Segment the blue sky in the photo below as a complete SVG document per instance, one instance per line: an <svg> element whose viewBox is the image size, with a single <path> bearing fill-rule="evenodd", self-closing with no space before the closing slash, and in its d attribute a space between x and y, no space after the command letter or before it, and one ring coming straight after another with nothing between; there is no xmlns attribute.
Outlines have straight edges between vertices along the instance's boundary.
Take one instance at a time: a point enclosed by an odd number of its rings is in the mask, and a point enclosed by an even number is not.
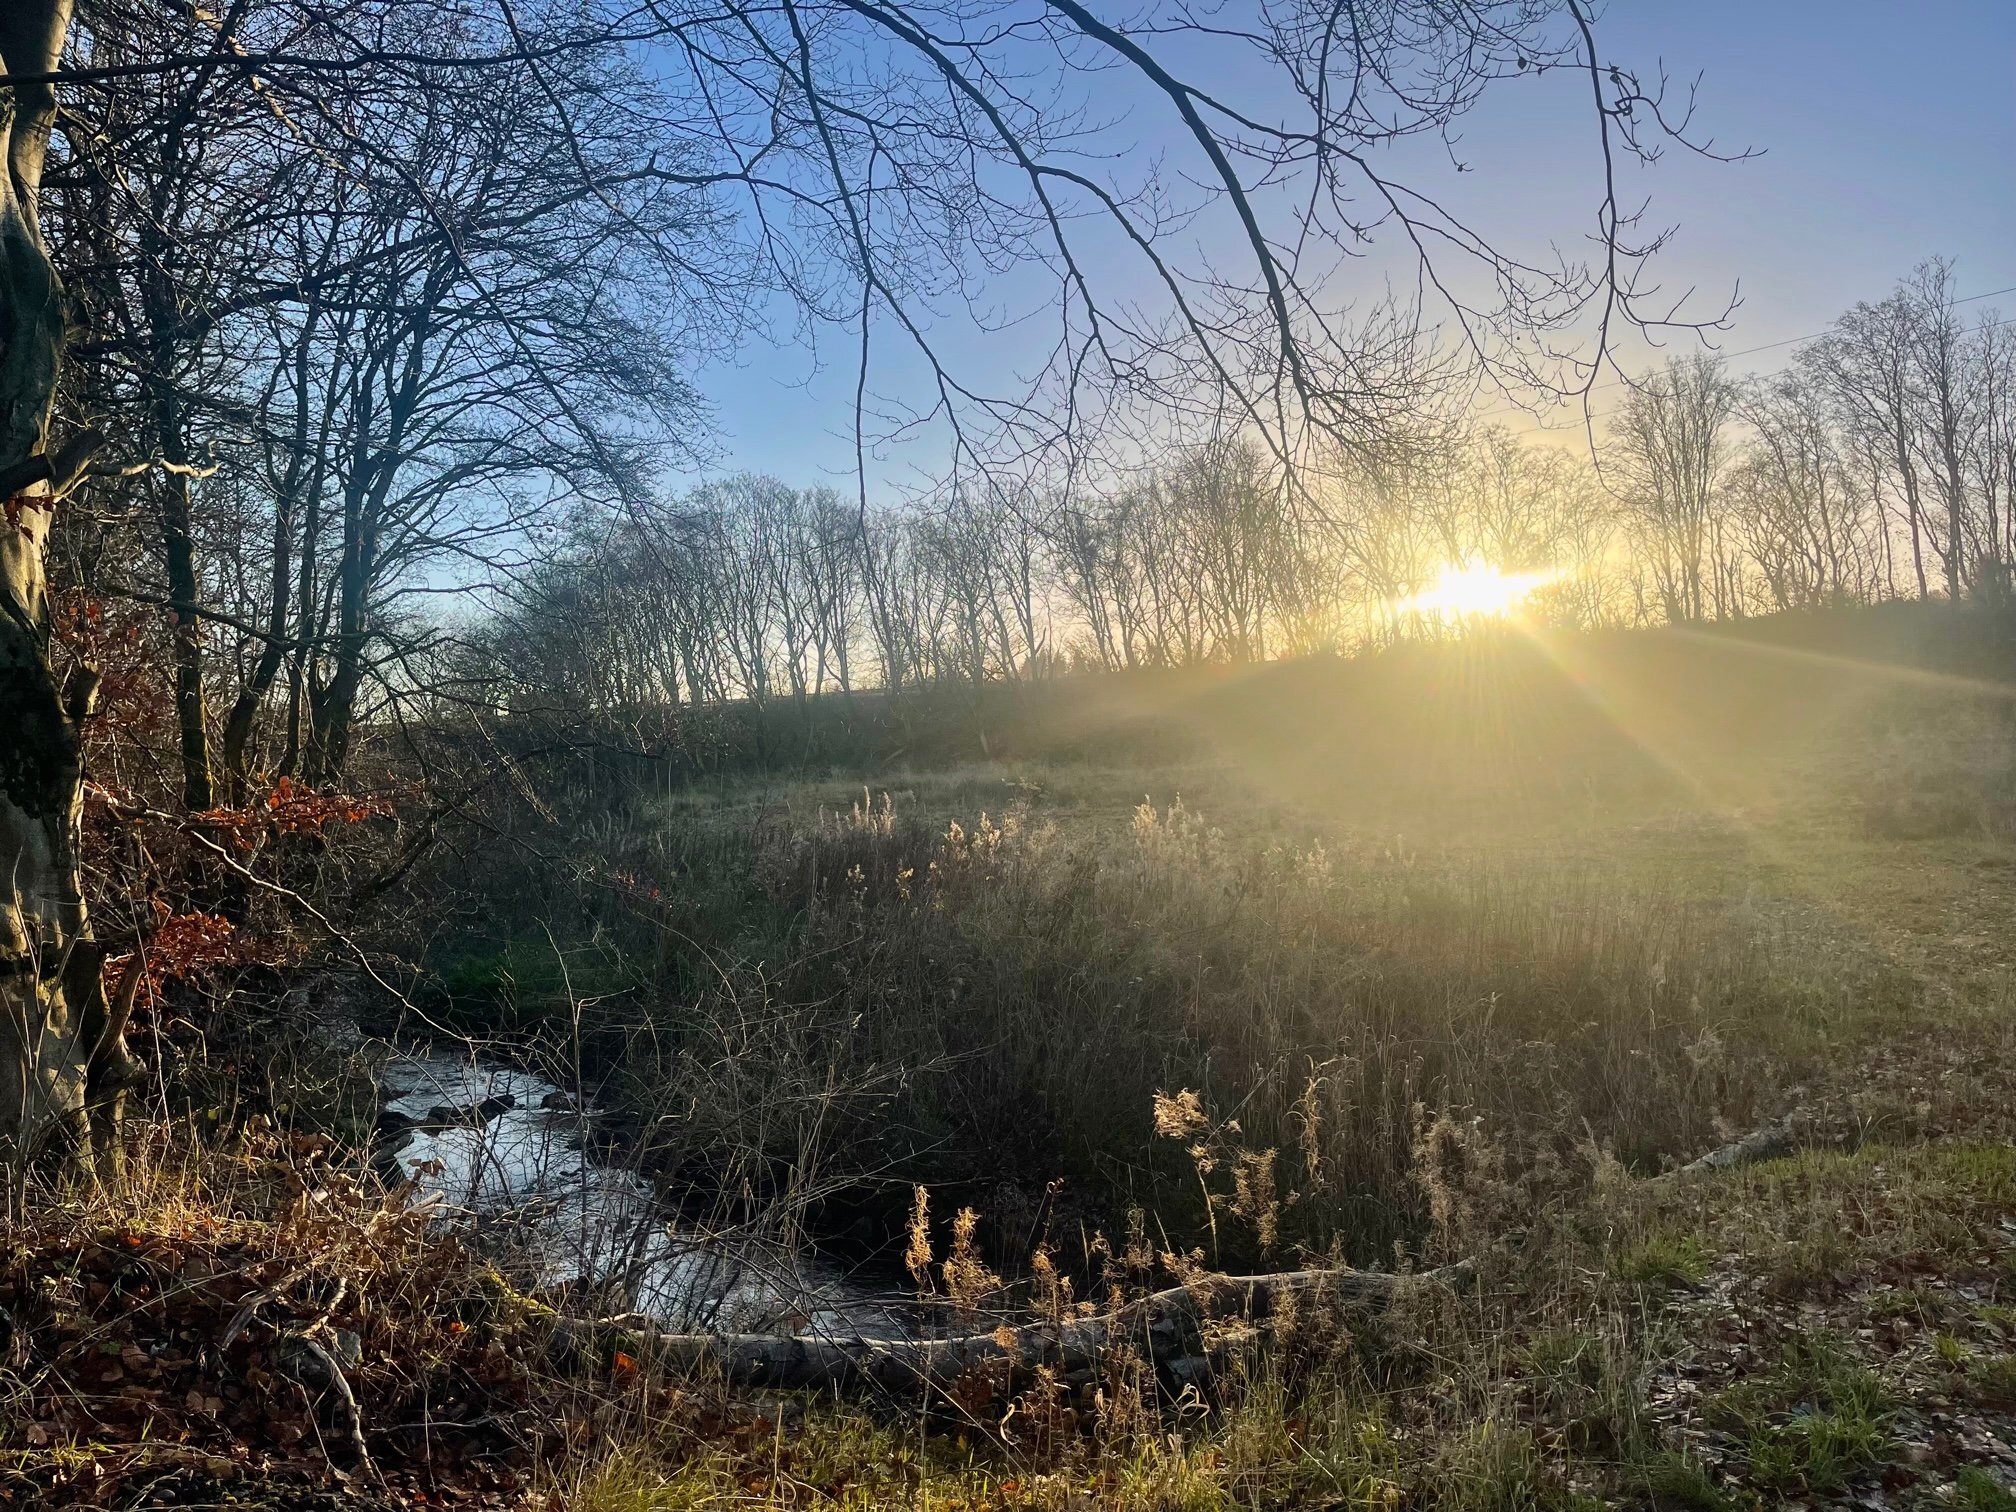
<svg viewBox="0 0 2016 1512"><path fill-rule="evenodd" d="M1742 304L1715 343L1730 352L1816 332L1855 300L1879 297L1915 263L1938 252L1954 259L1963 296L2016 283L2016 0L1611 0L1598 31L1606 55L1649 76L1662 60L1680 89L1700 71L1699 122L1725 148L1755 146L1763 156L1728 165L1671 150L1654 168L1630 175L1626 194L1652 199L1647 221L1679 228L1656 266L1665 288L1698 287L1701 310L1717 309L1740 286ZM1585 82L1566 73L1500 88L1466 121L1458 152L1473 170L1461 178L1465 209L1503 243L1518 248L1572 247L1590 228L1598 185ZM851 366L836 345L830 370L814 374L801 350L757 345L699 377L716 410L721 468L765 470L803 485L851 476ZM1143 105L1121 129L1149 152L1174 139L1171 121ZM931 467L930 442L870 467L878 482ZM1786 360L1783 348L1736 360L1739 367L1762 371ZM1375 294L1383 275L1370 263L1359 274ZM2016 294L1971 308L2016 310ZM1015 337L998 340L1004 364L1016 360ZM885 381L900 388L904 369L893 363ZM1133 275L1117 263L1105 271L1117 282Z"/></svg>

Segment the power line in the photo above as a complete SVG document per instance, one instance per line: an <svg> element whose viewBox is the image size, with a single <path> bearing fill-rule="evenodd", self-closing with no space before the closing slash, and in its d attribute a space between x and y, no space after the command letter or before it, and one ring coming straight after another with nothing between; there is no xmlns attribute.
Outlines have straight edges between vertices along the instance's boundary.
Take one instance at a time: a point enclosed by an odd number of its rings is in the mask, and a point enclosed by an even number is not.
<svg viewBox="0 0 2016 1512"><path fill-rule="evenodd" d="M1990 330L2004 328L2016 323L2016 316L2001 317L1975 328L1981 330ZM1611 410L1592 412L1586 418L1591 421L1608 417L1619 412L1616 408ZM1788 370L1785 366L1750 376L1759 378L1775 376ZM1994 297L1990 295L1974 296L1979 298ZM1814 338L1809 337L1796 339L1809 340ZM2009 291L1994 291L2000 293ZM1955 301L1956 304L1963 301ZM1781 345L1786 343L1777 343Z"/></svg>
<svg viewBox="0 0 2016 1512"><path fill-rule="evenodd" d="M1828 334L1828 329L1762 344L1741 350L1714 354L1726 360L1730 360L1816 340ZM1956 299L1951 301L1952 306L1965 305L2016 292L2016 284ZM1502 401L1496 406L1472 417L1480 420L1508 412L1528 413L1513 401ZM1591 386L1590 392L1624 385L1628 380L1621 378L1613 378ZM1991 322L1990 328L1997 328L2011 323L2006 319ZM1589 419L1602 418L1614 410L1588 415ZM1556 403L1567 403L1566 397ZM1783 372L1782 368L1771 371Z"/></svg>

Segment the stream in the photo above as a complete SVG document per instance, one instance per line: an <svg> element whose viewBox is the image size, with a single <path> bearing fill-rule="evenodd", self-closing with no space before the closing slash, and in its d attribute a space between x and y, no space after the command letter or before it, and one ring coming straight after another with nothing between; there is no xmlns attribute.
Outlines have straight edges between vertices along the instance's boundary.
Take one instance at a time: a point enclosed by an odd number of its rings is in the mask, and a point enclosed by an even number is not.
<svg viewBox="0 0 2016 1512"><path fill-rule="evenodd" d="M436 1050L397 1054L381 1069L380 1155L398 1179L414 1179L419 1200L437 1202L444 1219L465 1224L484 1239L507 1239L540 1285L620 1283L630 1305L673 1330L895 1336L915 1331L915 1312L889 1293L851 1278L834 1262L789 1255L781 1247L697 1232L679 1220L644 1177L601 1160L585 1136L597 1114L548 1081L521 1069Z"/></svg>

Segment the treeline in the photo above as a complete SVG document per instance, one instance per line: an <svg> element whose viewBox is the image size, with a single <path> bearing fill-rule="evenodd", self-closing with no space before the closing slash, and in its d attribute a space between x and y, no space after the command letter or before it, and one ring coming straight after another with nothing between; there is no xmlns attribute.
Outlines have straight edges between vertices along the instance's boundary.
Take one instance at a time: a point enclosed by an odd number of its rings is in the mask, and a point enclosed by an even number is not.
<svg viewBox="0 0 2016 1512"><path fill-rule="evenodd" d="M56 121L41 217L72 311L59 429L103 429L118 460L74 491L51 523L51 576L68 653L105 677L100 776L166 789L200 811L283 774L318 785L346 781L359 735L531 707L602 713L1031 679L1061 671L1239 663L1445 632L1449 616L1413 602L1452 563L1545 576L1529 611L1562 627L1728 618L1773 608L2000 589L2016 532L2013 343L1996 317L1966 318L1947 264L1927 263L1882 302L1853 309L1780 375L1740 382L1713 358L1678 359L1627 387L1601 454L1437 416L1435 384L1410 378L1387 395L1374 444L1351 450L1338 424L1313 449L1239 423L1183 441L1111 445L1145 464L1066 476L983 467L968 453L942 490L895 506L745 475L678 493L663 480L698 470L704 408L685 375L746 332L766 298L802 276L762 222L735 222L690 141L666 126L664 92L622 34L543 9L539 44L567 67L532 66L505 12L443 26L440 7L361 0L334 20L263 2L236 8L228 47L205 16L116 1L90 9L70 32L66 66L118 82L75 91ZM253 88L231 49L263 60Z"/></svg>
<svg viewBox="0 0 2016 1512"><path fill-rule="evenodd" d="M962 484L902 508L861 508L854 500L749 474L715 483L578 536L535 568L474 643L500 703L598 712L1034 677L1056 672L1241 662L1446 633L1461 616L1422 596L1451 565L1477 564L1538 579L1523 611L1557 628L1713 621L1823 605L2003 592L2016 535L2016 340L1996 313L1965 319L1949 263L1923 264L1883 301L1854 307L1780 372L1743 380L1713 355L1675 358L1628 385L1597 454L1489 425L1425 427L1419 444L1379 466L1288 471L1258 442L1238 435L1174 449L1173 459L1111 487Z"/></svg>
<svg viewBox="0 0 2016 1512"><path fill-rule="evenodd" d="M1101 495L1023 486L961 486L907 507L864 510L829 489L802 490L752 474L702 486L661 508L582 535L527 576L522 592L476 636L478 659L514 701L576 700L604 712L660 704L804 697L823 692L1035 677L1062 670L1252 661L1339 644L1359 633L1361 607L1391 630L1407 615L1394 602L1434 562L1473 555L1513 564L1572 560L1581 571L1546 590L1555 613L1595 623L1609 533L1594 472L1566 451L1527 447L1492 429L1415 475L1410 493L1378 493L1375 516L1349 521L1297 498L1260 444L1239 438L1201 443L1129 486Z"/></svg>
<svg viewBox="0 0 2016 1512"><path fill-rule="evenodd" d="M71 310L57 429L100 429L115 456L68 499L52 525L50 573L75 659L102 672L113 700L93 764L101 779L166 787L194 810L244 794L253 776L343 781L359 728L381 728L419 693L454 700L438 654L454 637L445 593L508 579L531 563L568 514L638 496L662 467L678 464L701 407L683 375L737 330L752 271L653 119L660 97L618 30L581 8L480 9L366 0L325 15L259 0L228 13L115 0L79 13L64 66L110 83L72 90L56 120L41 196L42 225Z"/></svg>
<svg viewBox="0 0 2016 1512"><path fill-rule="evenodd" d="M1993 309L1968 319L1948 261L1923 263L1884 300L1855 305L1779 373L1743 383L1711 356L1674 360L1628 393L1611 428L1612 483L1658 613L1671 620L1698 620L1836 602L2004 591L2016 535L2010 504L2016 480L2016 335Z"/></svg>

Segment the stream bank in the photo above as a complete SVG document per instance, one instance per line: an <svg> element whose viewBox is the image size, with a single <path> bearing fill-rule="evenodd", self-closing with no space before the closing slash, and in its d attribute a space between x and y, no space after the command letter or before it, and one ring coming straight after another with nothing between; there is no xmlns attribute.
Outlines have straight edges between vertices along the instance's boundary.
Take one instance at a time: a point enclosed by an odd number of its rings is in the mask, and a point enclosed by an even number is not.
<svg viewBox="0 0 2016 1512"><path fill-rule="evenodd" d="M396 1052L380 1069L379 1161L389 1178L413 1181L418 1201L436 1203L444 1219L465 1225L480 1243L509 1252L539 1286L610 1288L670 1330L884 1337L908 1334L918 1327L914 1308L884 1288L865 1283L825 1256L806 1256L746 1235L705 1232L674 1212L642 1174L613 1163L590 1136L600 1111L531 1071L429 1046Z"/></svg>

